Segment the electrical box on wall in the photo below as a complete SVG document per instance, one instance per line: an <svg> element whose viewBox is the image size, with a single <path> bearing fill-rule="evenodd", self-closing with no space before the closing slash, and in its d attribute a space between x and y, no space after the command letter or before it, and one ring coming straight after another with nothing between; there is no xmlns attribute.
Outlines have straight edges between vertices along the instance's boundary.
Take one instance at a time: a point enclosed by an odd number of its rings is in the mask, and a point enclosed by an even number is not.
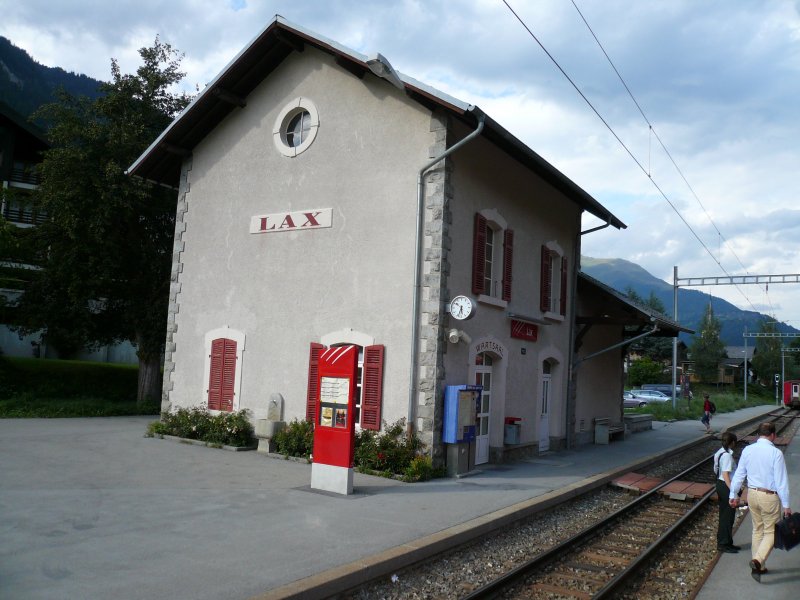
<svg viewBox="0 0 800 600"><path fill-rule="evenodd" d="M444 408L443 443L456 443L471 442L475 440L477 415L483 386L471 385L452 385L445 388Z"/></svg>

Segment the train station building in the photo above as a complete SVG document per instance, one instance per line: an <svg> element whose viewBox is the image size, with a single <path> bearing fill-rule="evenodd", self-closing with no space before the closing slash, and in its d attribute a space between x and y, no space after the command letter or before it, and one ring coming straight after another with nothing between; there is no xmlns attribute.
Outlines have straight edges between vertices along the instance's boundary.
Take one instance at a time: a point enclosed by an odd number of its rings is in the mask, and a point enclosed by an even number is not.
<svg viewBox="0 0 800 600"><path fill-rule="evenodd" d="M534 453L589 442L595 417L622 421L622 344L633 335L677 335L681 327L630 302L624 296L579 273L582 215L585 211L618 230L626 226L595 199L479 109L397 72L382 55L367 57L277 17L226 66L128 170L133 175L176 188L178 200L162 409L196 406L222 411L248 409L254 419L292 420L312 417L317 365L321 351L354 344L359 351L355 421L370 430L404 418L426 444L434 459L442 459L443 390L450 385L481 385L483 393L477 407L473 463L500 462L518 453ZM518 426L517 437L508 441L506 424Z"/></svg>

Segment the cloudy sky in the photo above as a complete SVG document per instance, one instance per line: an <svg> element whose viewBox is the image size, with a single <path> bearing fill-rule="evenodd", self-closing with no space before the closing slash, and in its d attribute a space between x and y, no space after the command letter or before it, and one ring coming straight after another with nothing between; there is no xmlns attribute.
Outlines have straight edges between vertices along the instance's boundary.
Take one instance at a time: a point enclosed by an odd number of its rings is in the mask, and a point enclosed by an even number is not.
<svg viewBox="0 0 800 600"><path fill-rule="evenodd" d="M681 278L800 273L800 7L800 0L506 0L546 50L531 35L502 0L170 0L0 0L0 33L41 63L109 80L111 56L117 59L125 73L138 67L138 48L151 45L156 35L185 54L186 85L203 87L277 14L364 54L383 53L396 69L481 108L592 195L629 226L624 232L612 228L583 237L583 255L630 260L670 283L675 264ZM800 329L800 283L696 288L725 298L742 308L760 310ZM561 68L595 109L575 90ZM584 229L599 224L587 217Z"/></svg>

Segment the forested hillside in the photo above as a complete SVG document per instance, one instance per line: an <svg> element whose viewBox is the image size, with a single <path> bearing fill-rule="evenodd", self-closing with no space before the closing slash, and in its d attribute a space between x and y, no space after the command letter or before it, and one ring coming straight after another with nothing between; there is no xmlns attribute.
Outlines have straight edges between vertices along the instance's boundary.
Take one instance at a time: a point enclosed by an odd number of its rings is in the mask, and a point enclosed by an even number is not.
<svg viewBox="0 0 800 600"><path fill-rule="evenodd" d="M94 98L99 95L98 88L101 82L85 75L68 72L58 67L49 67L39 64L28 55L26 51L17 47L7 38L0 36L0 100L24 117L28 117L43 104L54 101L53 92L62 87L75 97L82 95Z"/></svg>
<svg viewBox="0 0 800 600"><path fill-rule="evenodd" d="M742 333L746 327L749 332L759 332L762 319L772 319L761 313L740 309L723 299L695 289L679 288L678 310L679 322L683 325L696 330L709 303L713 306L715 316L720 320L721 328L720 337L725 344L739 346L744 345ZM583 272L623 293L630 287L643 298L649 298L651 291L666 306L667 316L671 318L673 314L673 285L655 277L638 265L623 259L600 259L588 257L581 257L581 268ZM797 329L781 323L777 326L779 332L797 332ZM682 333L681 338L684 342L690 343L693 337Z"/></svg>

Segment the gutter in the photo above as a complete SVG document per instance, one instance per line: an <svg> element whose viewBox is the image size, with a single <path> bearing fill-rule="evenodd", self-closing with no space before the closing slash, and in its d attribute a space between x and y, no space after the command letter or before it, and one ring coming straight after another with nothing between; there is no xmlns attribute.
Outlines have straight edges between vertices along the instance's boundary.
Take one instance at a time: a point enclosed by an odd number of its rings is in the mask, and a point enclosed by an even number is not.
<svg viewBox="0 0 800 600"><path fill-rule="evenodd" d="M438 163L480 135L484 127L485 116L481 115L476 129L471 133L441 154L427 163L419 170L417 180L417 203L414 271L414 286L412 308L412 337L410 353L410 369L411 375L409 392L407 429L409 433L413 433L415 429L416 411L415 397L417 392L418 382L418 367L417 363L419 340L420 312L421 294L424 218L424 174Z"/></svg>

